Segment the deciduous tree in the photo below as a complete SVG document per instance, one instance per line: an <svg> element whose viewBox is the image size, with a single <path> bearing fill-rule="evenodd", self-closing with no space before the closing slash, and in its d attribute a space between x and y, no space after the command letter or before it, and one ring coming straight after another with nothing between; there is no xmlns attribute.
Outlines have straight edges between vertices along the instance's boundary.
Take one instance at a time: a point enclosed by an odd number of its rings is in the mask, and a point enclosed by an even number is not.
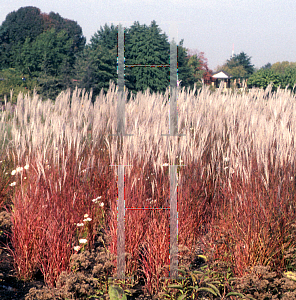
<svg viewBox="0 0 296 300"><path fill-rule="evenodd" d="M188 65L193 73L193 76L189 77L191 78L190 86L193 87L194 82L198 87L200 87L202 82L206 83L210 83L211 81L211 75L212 71L209 69L207 60L205 57L204 52L199 52L196 50L188 50L188 55L187 57L188 61Z"/></svg>
<svg viewBox="0 0 296 300"><path fill-rule="evenodd" d="M22 46L27 47L28 43L32 43L41 35L51 29L55 29L56 34L63 31L67 33L68 37L72 39L72 43L69 52L69 56L76 54L83 50L86 40L82 33L81 27L74 21L62 18L60 15L52 12L48 15L44 13L41 13L40 9L32 6L23 7L8 14L5 20L0 27L0 69L11 67L18 68L18 64L16 64L16 60L23 51L28 54L27 50L22 48Z"/></svg>
<svg viewBox="0 0 296 300"><path fill-rule="evenodd" d="M281 76L277 73L270 69L260 69L260 70L256 72L248 78L248 87L256 87L263 88L265 89L268 85L272 83L273 85L273 90L277 89L281 84L282 83Z"/></svg>

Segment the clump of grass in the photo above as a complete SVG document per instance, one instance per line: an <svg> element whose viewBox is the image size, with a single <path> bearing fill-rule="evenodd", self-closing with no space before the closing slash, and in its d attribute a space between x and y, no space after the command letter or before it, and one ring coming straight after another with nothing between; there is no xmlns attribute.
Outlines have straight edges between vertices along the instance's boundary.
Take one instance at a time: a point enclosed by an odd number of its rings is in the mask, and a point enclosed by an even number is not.
<svg viewBox="0 0 296 300"><path fill-rule="evenodd" d="M295 96L286 91L268 92L253 89L245 94L212 92L206 87L195 93L183 90L179 92L178 103L179 112L178 125L180 133L185 133L185 137L163 137L169 127L169 107L160 95L138 93L135 99L126 104L126 132L135 135L121 139L108 135L116 132L116 89L113 84L106 95L101 94L92 106L88 93L77 89L71 94L70 90L60 94L55 103L40 101L37 94L24 96L20 94L12 119L6 119L7 125L11 126L11 148L6 148L7 158L15 167L29 163L33 170L26 182L16 182L12 214L14 222L13 236L16 267L22 278L30 279L37 268L41 269L48 285L55 286L59 273L69 270L69 258L81 238L88 240L84 248L92 249L98 228L105 226L111 240L109 251L116 255L117 237L117 209L116 169L109 166L117 164L133 165L125 168L126 207L169 207L169 165L186 165L178 168L179 243L192 250L195 243L203 239L206 255L213 259L228 262L234 274L242 276L247 267L260 263L285 271L287 262L282 253L294 245L294 233L292 225L296 218L292 202L295 191L294 168ZM157 246L163 236L152 236L168 227L167 212L128 210L126 214L125 232L127 259L127 274L135 274L138 267L140 245L149 241L142 263L142 271L146 277L146 291L152 294L164 287L160 280L161 268L168 264L165 253L169 250L167 236L162 246ZM92 200L101 195L104 207L103 214ZM59 254L54 261L49 258L50 248L54 243L58 248L51 247ZM85 213L91 219L78 229L76 224L80 224ZM32 254L27 257L28 250Z"/></svg>
<svg viewBox="0 0 296 300"><path fill-rule="evenodd" d="M95 236L100 227L104 226L104 205L100 206L92 198L97 189L89 190L87 184L81 189L81 179L76 172L75 164L73 160L62 171L44 167L39 160L30 163L32 171L28 174L28 178L24 183L20 182L21 188L17 188L11 212L13 223L12 245L14 249L12 251L14 257L15 265L19 278L26 280L30 280L38 269L42 272L45 282L50 286L55 286L57 279L61 272L65 271L69 271L69 261L70 257L74 252L74 248L83 237L87 240L87 249L93 246ZM77 230L77 224L83 223L87 231L85 236L76 236ZM96 176L96 169L89 178L93 181ZM103 181L98 179L98 189ZM63 188L66 182L68 187ZM84 219L85 213L89 214ZM88 191L89 195L84 194ZM59 178L63 178L64 182Z"/></svg>
<svg viewBox="0 0 296 300"><path fill-rule="evenodd" d="M234 176L231 191L229 190L220 198L223 203L224 207L219 213L211 228L211 241L207 240L208 251L212 251L213 256L213 260L222 258L230 264L235 275L242 276L246 274L247 268L257 265L268 265L279 273L281 273L286 269L287 263L284 253L290 248L295 248L295 229L292 224L295 224L295 209L291 207L291 189L294 189L293 184L288 179L287 181L278 174L271 173L269 187L267 190L264 178L256 168L256 162L253 160L254 167L253 176L246 182L238 176ZM288 173L288 165L283 165L282 169ZM240 201L231 201L236 204L231 206L230 200L236 199ZM284 188L280 189L278 182L282 182Z"/></svg>

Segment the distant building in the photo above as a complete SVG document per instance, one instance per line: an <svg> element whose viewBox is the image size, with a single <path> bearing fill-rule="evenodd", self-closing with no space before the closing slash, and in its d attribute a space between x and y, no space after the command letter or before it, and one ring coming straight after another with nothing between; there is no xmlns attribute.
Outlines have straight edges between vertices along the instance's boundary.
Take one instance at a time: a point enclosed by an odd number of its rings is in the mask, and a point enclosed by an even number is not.
<svg viewBox="0 0 296 300"><path fill-rule="evenodd" d="M222 70L220 70L212 75L212 78L216 81L212 83L218 88L221 82L224 82L224 88L230 88L230 83L231 75L226 72Z"/></svg>

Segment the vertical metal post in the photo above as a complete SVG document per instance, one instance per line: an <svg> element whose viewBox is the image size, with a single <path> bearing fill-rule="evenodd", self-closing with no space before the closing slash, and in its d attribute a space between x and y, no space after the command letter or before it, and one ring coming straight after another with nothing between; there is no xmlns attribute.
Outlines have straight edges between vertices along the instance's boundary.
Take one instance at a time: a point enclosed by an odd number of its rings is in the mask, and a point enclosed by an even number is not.
<svg viewBox="0 0 296 300"><path fill-rule="evenodd" d="M132 136L132 134L125 134L125 102L124 79L124 70L125 66L124 61L124 32L123 28L121 24L119 24L118 29L118 70L117 68L118 75L118 90L117 113L117 133L112 135L118 136L119 142L119 154L123 153L122 152L123 146L123 136ZM124 223L125 215L124 183L124 165L118 165L118 192L117 233L117 278L122 279L126 278L125 275L125 227Z"/></svg>
<svg viewBox="0 0 296 300"><path fill-rule="evenodd" d="M117 112L117 135L121 137L126 134L125 133L125 103L124 82L124 31L122 25L119 24L118 29L118 91Z"/></svg>
<svg viewBox="0 0 296 300"><path fill-rule="evenodd" d="M118 169L118 199L117 226L117 278L124 279L125 275L125 227L124 223L125 211L124 188L124 166L119 164Z"/></svg>
<svg viewBox="0 0 296 300"><path fill-rule="evenodd" d="M177 271L178 261L178 223L177 200L177 166L171 165L170 168L170 279L177 279L178 275L178 269ZM185 136L185 134L178 134L178 126L177 103L177 91L178 93L177 84L177 45L173 39L170 44L170 131L169 135L163 133L163 136Z"/></svg>
<svg viewBox="0 0 296 300"><path fill-rule="evenodd" d="M178 223L177 200L177 166L173 164L170 168L170 279L178 279ZM124 184L124 165L118 165L118 193L117 236L117 278L121 279L125 278L125 228L124 223L125 213ZM132 134L125 134L125 103L124 80L124 71L125 67L124 58L124 30L120 24L118 27L118 91L117 114L117 135L119 138L122 146L123 144L123 136L132 136ZM185 136L185 134L178 134L177 96L177 45L174 40L170 44L170 123L169 134L162 134L162 136ZM165 67L169 65L158 65Z"/></svg>
<svg viewBox="0 0 296 300"><path fill-rule="evenodd" d="M177 135L178 131L178 125L177 104L177 45L173 39L170 44L170 135L174 135L173 136Z"/></svg>
<svg viewBox="0 0 296 300"><path fill-rule="evenodd" d="M178 263L178 229L177 196L177 166L170 166L170 278L172 278L176 279L178 276L178 269L177 271Z"/></svg>

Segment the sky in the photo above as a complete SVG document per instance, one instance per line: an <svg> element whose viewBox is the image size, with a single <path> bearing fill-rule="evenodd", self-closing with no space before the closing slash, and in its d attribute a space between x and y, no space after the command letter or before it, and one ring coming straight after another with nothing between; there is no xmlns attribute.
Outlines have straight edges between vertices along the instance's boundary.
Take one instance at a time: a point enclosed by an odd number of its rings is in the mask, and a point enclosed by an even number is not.
<svg viewBox="0 0 296 300"><path fill-rule="evenodd" d="M38 7L43 13L57 12L64 18L76 21L82 28L83 34L87 39L87 44L101 26L121 23L124 27L130 27L135 21L148 26L154 19L161 29L169 38L169 42L173 38L178 42L183 38L185 47L197 52L203 52L208 61L208 66L213 70L222 65L231 57L234 45L234 55L244 51L251 58L251 62L257 69L269 63L287 61L296 62L296 28L295 23L296 1L292 0L167 0L54 0L47 1L42 0L0 0L0 25L4 21L8 13L17 10L21 7L32 6Z"/></svg>

